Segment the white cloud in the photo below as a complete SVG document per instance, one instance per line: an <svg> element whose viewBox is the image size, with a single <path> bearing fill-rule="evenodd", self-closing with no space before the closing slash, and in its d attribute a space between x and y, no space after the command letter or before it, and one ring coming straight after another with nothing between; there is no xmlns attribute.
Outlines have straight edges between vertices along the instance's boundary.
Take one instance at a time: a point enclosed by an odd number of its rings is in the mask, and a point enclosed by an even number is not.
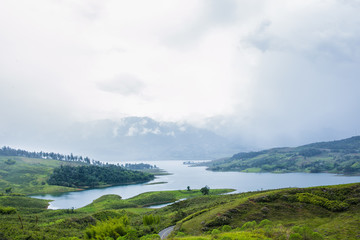
<svg viewBox="0 0 360 240"><path fill-rule="evenodd" d="M13 129L38 125L40 130L45 125L52 129L52 124L76 121L84 121L108 118L115 119L125 116L149 116L160 120L187 121L206 126L208 119L218 119L219 124L209 124L220 131L227 127L237 134L245 134L256 142L280 142L284 139L303 139L305 133L314 137L320 128L329 129L337 136L359 133L357 126L360 114L356 104L360 100L356 91L360 87L357 78L359 74L360 6L357 0L273 1L207 1L203 0L189 1L144 0L126 1L100 1L41 0L33 2L3 0L0 5L0 106L4 110L0 123L0 128ZM134 129L127 134L136 134Z"/></svg>

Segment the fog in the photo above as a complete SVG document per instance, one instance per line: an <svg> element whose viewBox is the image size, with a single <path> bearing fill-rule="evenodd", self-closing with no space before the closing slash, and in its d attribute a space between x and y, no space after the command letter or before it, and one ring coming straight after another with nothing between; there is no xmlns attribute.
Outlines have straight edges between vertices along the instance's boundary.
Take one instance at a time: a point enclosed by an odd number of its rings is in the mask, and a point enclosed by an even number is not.
<svg viewBox="0 0 360 240"><path fill-rule="evenodd" d="M252 150L278 146L295 146L311 142L333 140L359 135L360 107L359 82L360 68L360 4L358 0L273 1L229 0L223 1L207 0L187 1L148 1L144 0L126 1L79 1L59 0L15 1L5 0L0 2L0 144L32 150L67 151L77 151L75 147L58 144L69 136L67 130L76 125L107 119L114 121L130 116L149 117L159 122L184 122L213 131L219 135L240 143L244 149Z"/></svg>

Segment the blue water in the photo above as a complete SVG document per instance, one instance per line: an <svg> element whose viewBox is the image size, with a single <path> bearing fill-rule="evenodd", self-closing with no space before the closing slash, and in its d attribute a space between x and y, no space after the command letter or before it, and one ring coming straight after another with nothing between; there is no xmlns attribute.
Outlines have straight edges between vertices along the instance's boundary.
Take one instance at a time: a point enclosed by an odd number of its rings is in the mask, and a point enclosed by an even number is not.
<svg viewBox="0 0 360 240"><path fill-rule="evenodd" d="M360 176L346 176L322 173L289 173L283 174L261 173L220 172L213 172L205 170L205 167L191 167L183 164L183 161L152 161L147 163L155 165L172 174L170 175L160 176L150 182L168 182L165 184L158 184L150 185L142 184L118 186L80 191L54 195L49 194L34 196L33 197L37 198L53 200L50 204L49 209L57 209L80 208L90 203L103 195L110 194L115 194L119 195L123 198L129 198L144 192L153 191L171 190L186 189L188 185L193 189L199 189L206 185L212 188L232 188L239 192L243 192L270 189L284 188L289 187L305 187L325 185L334 185L339 184L360 182Z"/></svg>

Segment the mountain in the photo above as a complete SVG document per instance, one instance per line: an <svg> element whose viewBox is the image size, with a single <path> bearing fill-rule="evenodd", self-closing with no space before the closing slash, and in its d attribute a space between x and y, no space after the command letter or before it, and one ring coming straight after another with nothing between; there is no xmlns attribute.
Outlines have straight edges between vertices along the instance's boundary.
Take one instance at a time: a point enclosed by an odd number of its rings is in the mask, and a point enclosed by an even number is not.
<svg viewBox="0 0 360 240"><path fill-rule="evenodd" d="M335 141L314 143L293 148L277 148L255 152L243 152L235 154L232 157L216 160L206 164L210 170L219 171L233 171L256 172L314 172L312 173L324 172L348 174L360 174L360 136L356 136L351 138Z"/></svg>
<svg viewBox="0 0 360 240"><path fill-rule="evenodd" d="M147 117L127 117L118 121L104 120L75 124L62 132L57 140L57 145L78 153L88 155L97 160L104 161L131 160L145 160L200 159L212 159L228 155L236 150L241 149L238 145L208 130L195 127L185 123L159 122Z"/></svg>

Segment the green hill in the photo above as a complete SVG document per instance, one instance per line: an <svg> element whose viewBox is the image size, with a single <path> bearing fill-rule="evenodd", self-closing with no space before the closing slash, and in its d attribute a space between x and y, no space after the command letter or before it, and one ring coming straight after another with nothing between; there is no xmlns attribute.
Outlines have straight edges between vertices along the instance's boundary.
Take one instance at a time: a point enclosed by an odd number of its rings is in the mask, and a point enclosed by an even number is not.
<svg viewBox="0 0 360 240"><path fill-rule="evenodd" d="M139 171L128 170L120 166L109 164L93 165L86 162L57 160L51 159L45 159L11 156L0 156L0 193L13 192L24 194L30 194L53 193L73 191L79 190L79 188L100 187L113 185L130 184L150 181L155 178L153 174Z"/></svg>
<svg viewBox="0 0 360 240"><path fill-rule="evenodd" d="M60 160L44 159L39 159L23 157L4 156L0 156L0 192L5 192L5 189L11 188L11 192L26 194L52 193L59 192L75 191L77 189L73 188L53 185L49 185L47 182L54 169L63 165L76 166L81 165L81 163L58 161Z"/></svg>
<svg viewBox="0 0 360 240"><path fill-rule="evenodd" d="M213 161L205 164L210 170L217 171L231 171L254 172L307 172L318 173L322 172L346 174L360 174L360 136L355 136L347 139L329 142L320 142L292 148L277 148L255 152L243 152L233 155L232 157Z"/></svg>

